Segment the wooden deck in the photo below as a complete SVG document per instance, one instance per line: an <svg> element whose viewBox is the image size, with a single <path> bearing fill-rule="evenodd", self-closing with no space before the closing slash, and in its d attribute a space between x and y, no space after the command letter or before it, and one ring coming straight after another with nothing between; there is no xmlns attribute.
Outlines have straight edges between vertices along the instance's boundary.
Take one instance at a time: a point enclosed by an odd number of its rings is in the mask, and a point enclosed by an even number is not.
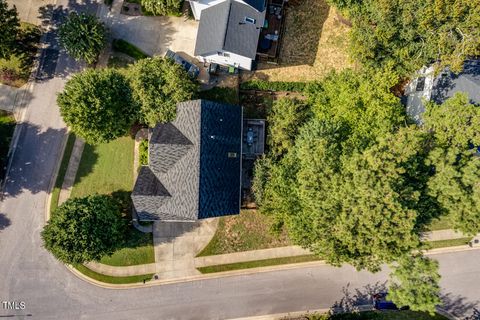
<svg viewBox="0 0 480 320"><path fill-rule="evenodd" d="M284 0L269 0L267 4L266 15L266 21L268 21L268 26L261 31L258 44L257 53L260 58L267 59L276 59L278 56L280 46L280 42L282 41L284 21L285 15L285 5ZM273 39L277 37L277 40ZM271 40L267 39L270 38Z"/></svg>

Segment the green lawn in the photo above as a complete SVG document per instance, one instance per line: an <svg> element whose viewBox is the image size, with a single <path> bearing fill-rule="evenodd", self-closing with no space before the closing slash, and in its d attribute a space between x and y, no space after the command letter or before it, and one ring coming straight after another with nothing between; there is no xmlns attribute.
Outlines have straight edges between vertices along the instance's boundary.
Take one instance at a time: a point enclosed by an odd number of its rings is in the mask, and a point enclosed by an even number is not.
<svg viewBox="0 0 480 320"><path fill-rule="evenodd" d="M428 242L428 243L431 249L441 248L448 247L456 246L467 245L468 243L472 238L470 237L467 237L463 238L454 239L446 240L434 241Z"/></svg>
<svg viewBox="0 0 480 320"><path fill-rule="evenodd" d="M137 47L134 45L122 39L114 39L112 44L112 48L116 51L121 52L137 60L143 59L149 57L149 56Z"/></svg>
<svg viewBox="0 0 480 320"><path fill-rule="evenodd" d="M305 315L302 319L314 320L447 320L447 318L438 314L432 316L427 313L422 312L418 312L407 310L401 311L371 311L356 313L349 313L332 315L318 314L309 314ZM285 320L295 320L287 317ZM294 318L296 320L299 318Z"/></svg>
<svg viewBox="0 0 480 320"><path fill-rule="evenodd" d="M73 133L69 133L67 141L62 159L54 187L52 191L51 203L50 208L50 212L52 212L57 208L58 204L59 196L60 192L68 165L73 148L76 137Z"/></svg>
<svg viewBox="0 0 480 320"><path fill-rule="evenodd" d="M4 169L7 165L7 156L9 151L9 147L15 127L15 121L14 117L10 114L1 110L0 111L0 181L3 180L5 174Z"/></svg>
<svg viewBox="0 0 480 320"><path fill-rule="evenodd" d="M86 144L84 149L76 179L72 192L71 197L81 197L94 194L109 194L119 191L131 191L133 187L133 170L134 140L130 137L123 137L113 141L94 146Z"/></svg>
<svg viewBox="0 0 480 320"><path fill-rule="evenodd" d="M93 271L82 265L75 265L74 267L80 272L85 275L91 278L101 282L113 284L122 284L139 283L145 280L146 282L151 280L154 274L148 274L135 276L119 277L114 277L101 274Z"/></svg>
<svg viewBox="0 0 480 320"><path fill-rule="evenodd" d="M196 268L203 274L221 272L228 271L245 269L261 267L290 264L297 263L308 262L322 260L318 257L313 255L303 255L301 256L289 257L260 260L248 262L244 262L202 267Z"/></svg>
<svg viewBox="0 0 480 320"><path fill-rule="evenodd" d="M131 203L130 195L133 185L133 170L134 140L129 137L123 137L113 141L94 146L86 144L84 149L72 192L71 197L81 197L94 194L113 194L117 199L121 199L124 212L129 212ZM126 236L127 240L125 244L110 256L101 258L101 263L116 266L126 266L151 263L154 263L153 239L151 234L144 234L131 227Z"/></svg>
<svg viewBox="0 0 480 320"><path fill-rule="evenodd" d="M20 32L16 42L18 46L16 52L8 59L0 59L0 82L11 86L20 87L24 85L28 80L32 70L34 60L36 56L41 33L40 29L36 26L32 24L21 22Z"/></svg>
<svg viewBox="0 0 480 320"><path fill-rule="evenodd" d="M273 223L271 218L261 214L254 210L243 210L239 215L229 216L220 218L219 225L215 234L210 242L197 256L204 256L228 253L285 246L292 245L284 231L278 235L272 234L271 230Z"/></svg>
<svg viewBox="0 0 480 320"><path fill-rule="evenodd" d="M101 263L113 266L127 266L154 263L155 261L152 233L143 233L137 230L134 227L130 227L127 236L127 241L123 248L117 250L110 256L103 257L100 261Z"/></svg>
<svg viewBox="0 0 480 320"><path fill-rule="evenodd" d="M239 96L237 91L235 88L225 87L215 87L208 90L202 91L198 93L199 98L217 102L230 104L235 105L239 105Z"/></svg>
<svg viewBox="0 0 480 320"><path fill-rule="evenodd" d="M437 219L432 220L428 227L428 230L431 231L441 230L450 229L452 228L452 223L450 217L451 216L445 215Z"/></svg>

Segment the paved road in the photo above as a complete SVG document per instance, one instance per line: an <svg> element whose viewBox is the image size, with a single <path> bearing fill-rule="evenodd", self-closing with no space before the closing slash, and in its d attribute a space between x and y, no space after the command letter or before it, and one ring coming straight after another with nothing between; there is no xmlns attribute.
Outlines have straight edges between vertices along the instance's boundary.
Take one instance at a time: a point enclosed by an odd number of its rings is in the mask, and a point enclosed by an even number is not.
<svg viewBox="0 0 480 320"><path fill-rule="evenodd" d="M0 304L0 317L15 315L19 318L47 319L219 319L329 307L346 296L354 300L369 288L382 286L386 278L386 272L374 275L365 272L357 272L350 267L334 268L326 266L265 273L248 276L241 276L130 290L111 290L95 287L77 278L41 247L40 232L44 222L46 193L59 153L65 129L55 104L55 93L61 90L65 82L64 77L80 68L77 64L60 54L56 63L57 76L34 85L18 144L6 189L7 197L0 205L0 301L25 301L26 310L4 310ZM461 313L471 312L480 299L480 251L438 255L443 276L442 285L450 304ZM27 318L20 315L32 315Z"/></svg>

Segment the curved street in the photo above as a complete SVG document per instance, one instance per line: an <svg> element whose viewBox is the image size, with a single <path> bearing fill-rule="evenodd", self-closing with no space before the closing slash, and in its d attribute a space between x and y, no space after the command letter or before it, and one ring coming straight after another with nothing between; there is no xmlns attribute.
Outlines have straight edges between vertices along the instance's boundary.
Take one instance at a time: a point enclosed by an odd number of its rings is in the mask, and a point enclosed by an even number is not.
<svg viewBox="0 0 480 320"><path fill-rule="evenodd" d="M0 301L25 301L26 308L22 310L7 310L0 307L0 317L44 319L224 319L285 312L329 308L336 302L348 304L360 301L365 294L380 288L385 284L387 272L378 273L358 272L348 266L334 268L329 266L309 267L261 273L245 276L236 276L127 290L116 290L99 288L78 278L42 248L40 233L44 225L47 194L55 168L59 159L66 130L56 105L56 93L62 89L68 75L80 69L77 64L61 53L53 63L57 66L55 76L33 84L31 91L26 97L24 115L17 144L5 189L5 199L0 204ZM480 308L480 250L440 254L433 256L440 261L445 304L447 308L461 315L472 314L475 308ZM90 5L89 10L95 10L95 5ZM51 58L47 53L46 60Z"/></svg>

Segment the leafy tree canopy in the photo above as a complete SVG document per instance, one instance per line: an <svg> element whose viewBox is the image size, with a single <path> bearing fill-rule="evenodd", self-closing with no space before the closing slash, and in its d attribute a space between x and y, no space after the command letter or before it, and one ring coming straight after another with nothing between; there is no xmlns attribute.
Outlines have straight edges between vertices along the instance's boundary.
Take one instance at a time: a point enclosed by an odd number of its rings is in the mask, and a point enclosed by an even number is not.
<svg viewBox="0 0 480 320"><path fill-rule="evenodd" d="M76 134L81 137L87 142L93 144L109 141L127 134L137 115L133 101L130 87L128 82L122 74L115 70L111 69L107 69L97 70L89 69L81 73L74 75L67 83L63 92L58 95L57 100L63 118L66 123L72 130Z"/></svg>
<svg viewBox="0 0 480 320"><path fill-rule="evenodd" d="M377 137L393 130L405 122L405 111L398 98L389 91L398 81L397 75L388 68L375 74L360 73L349 70L338 73L332 73L322 81L312 84L307 89L308 101L316 118L339 121L344 125L347 134L343 143L346 153L363 149L373 142Z"/></svg>
<svg viewBox="0 0 480 320"><path fill-rule="evenodd" d="M453 1L433 0L421 1L411 0L403 1L385 0L381 1L373 0L360 1L354 0L330 0L329 2L338 8L351 19L353 25L352 29L350 50L353 56L366 66L376 68L381 68L391 63L401 75L409 74L424 65L439 60L441 67L449 65L456 71L461 70L463 62L468 56L478 56L480 52L480 30L478 26L480 22L480 0L463 0Z"/></svg>
<svg viewBox="0 0 480 320"><path fill-rule="evenodd" d="M167 122L171 121L175 118L176 110L176 103L187 100L192 98L197 89L196 85L181 66L173 62L172 60L158 57L139 60L130 67L128 73L135 101L138 101L140 105L140 120L152 127L159 122Z"/></svg>
<svg viewBox="0 0 480 320"><path fill-rule="evenodd" d="M455 228L467 234L473 235L479 232L480 228L480 158L475 153L480 145L480 108L470 103L467 96L463 94L456 94L455 96L447 100L441 106L433 103L428 103L426 113L424 114L425 130L432 133L435 145L429 155L429 161L435 168L435 174L429 181L430 194L437 197L443 208L445 213L452 216Z"/></svg>
<svg viewBox="0 0 480 320"><path fill-rule="evenodd" d="M287 152L291 148L293 147L294 141L300 127L305 121L309 115L307 106L299 101L285 98L274 102L271 112L268 118L269 126L269 130L268 135L270 150L273 156L279 156Z"/></svg>
<svg viewBox="0 0 480 320"><path fill-rule="evenodd" d="M84 60L90 64L94 63L97 59L98 55L105 46L106 42L106 29L102 23L93 15L82 13L78 14L73 11L59 28L59 39L61 44L70 56L77 60Z"/></svg>
<svg viewBox="0 0 480 320"><path fill-rule="evenodd" d="M6 0L0 0L0 58L9 59L11 55L15 50L16 44L15 44L19 30L20 25L17 11L15 5L13 8L9 8Z"/></svg>
<svg viewBox="0 0 480 320"><path fill-rule="evenodd" d="M179 15L181 10L181 6L183 2L182 0L142 0L141 2L143 7L149 12L155 15Z"/></svg>
<svg viewBox="0 0 480 320"><path fill-rule="evenodd" d="M439 284L440 276L438 272L438 263L426 257L417 254L412 256L408 255L399 260L399 264L395 267L391 275L391 284L389 290L388 298L399 306L409 306L411 310L427 312L434 316L436 306L442 302L439 297L440 293L440 288Z"/></svg>
<svg viewBox="0 0 480 320"><path fill-rule="evenodd" d="M116 202L109 196L99 195L70 199L56 209L41 234L46 249L50 251L56 258L65 263L71 264L82 263L94 260L99 260L102 256L112 254L117 247L124 241L126 223L121 214L120 209Z"/></svg>

